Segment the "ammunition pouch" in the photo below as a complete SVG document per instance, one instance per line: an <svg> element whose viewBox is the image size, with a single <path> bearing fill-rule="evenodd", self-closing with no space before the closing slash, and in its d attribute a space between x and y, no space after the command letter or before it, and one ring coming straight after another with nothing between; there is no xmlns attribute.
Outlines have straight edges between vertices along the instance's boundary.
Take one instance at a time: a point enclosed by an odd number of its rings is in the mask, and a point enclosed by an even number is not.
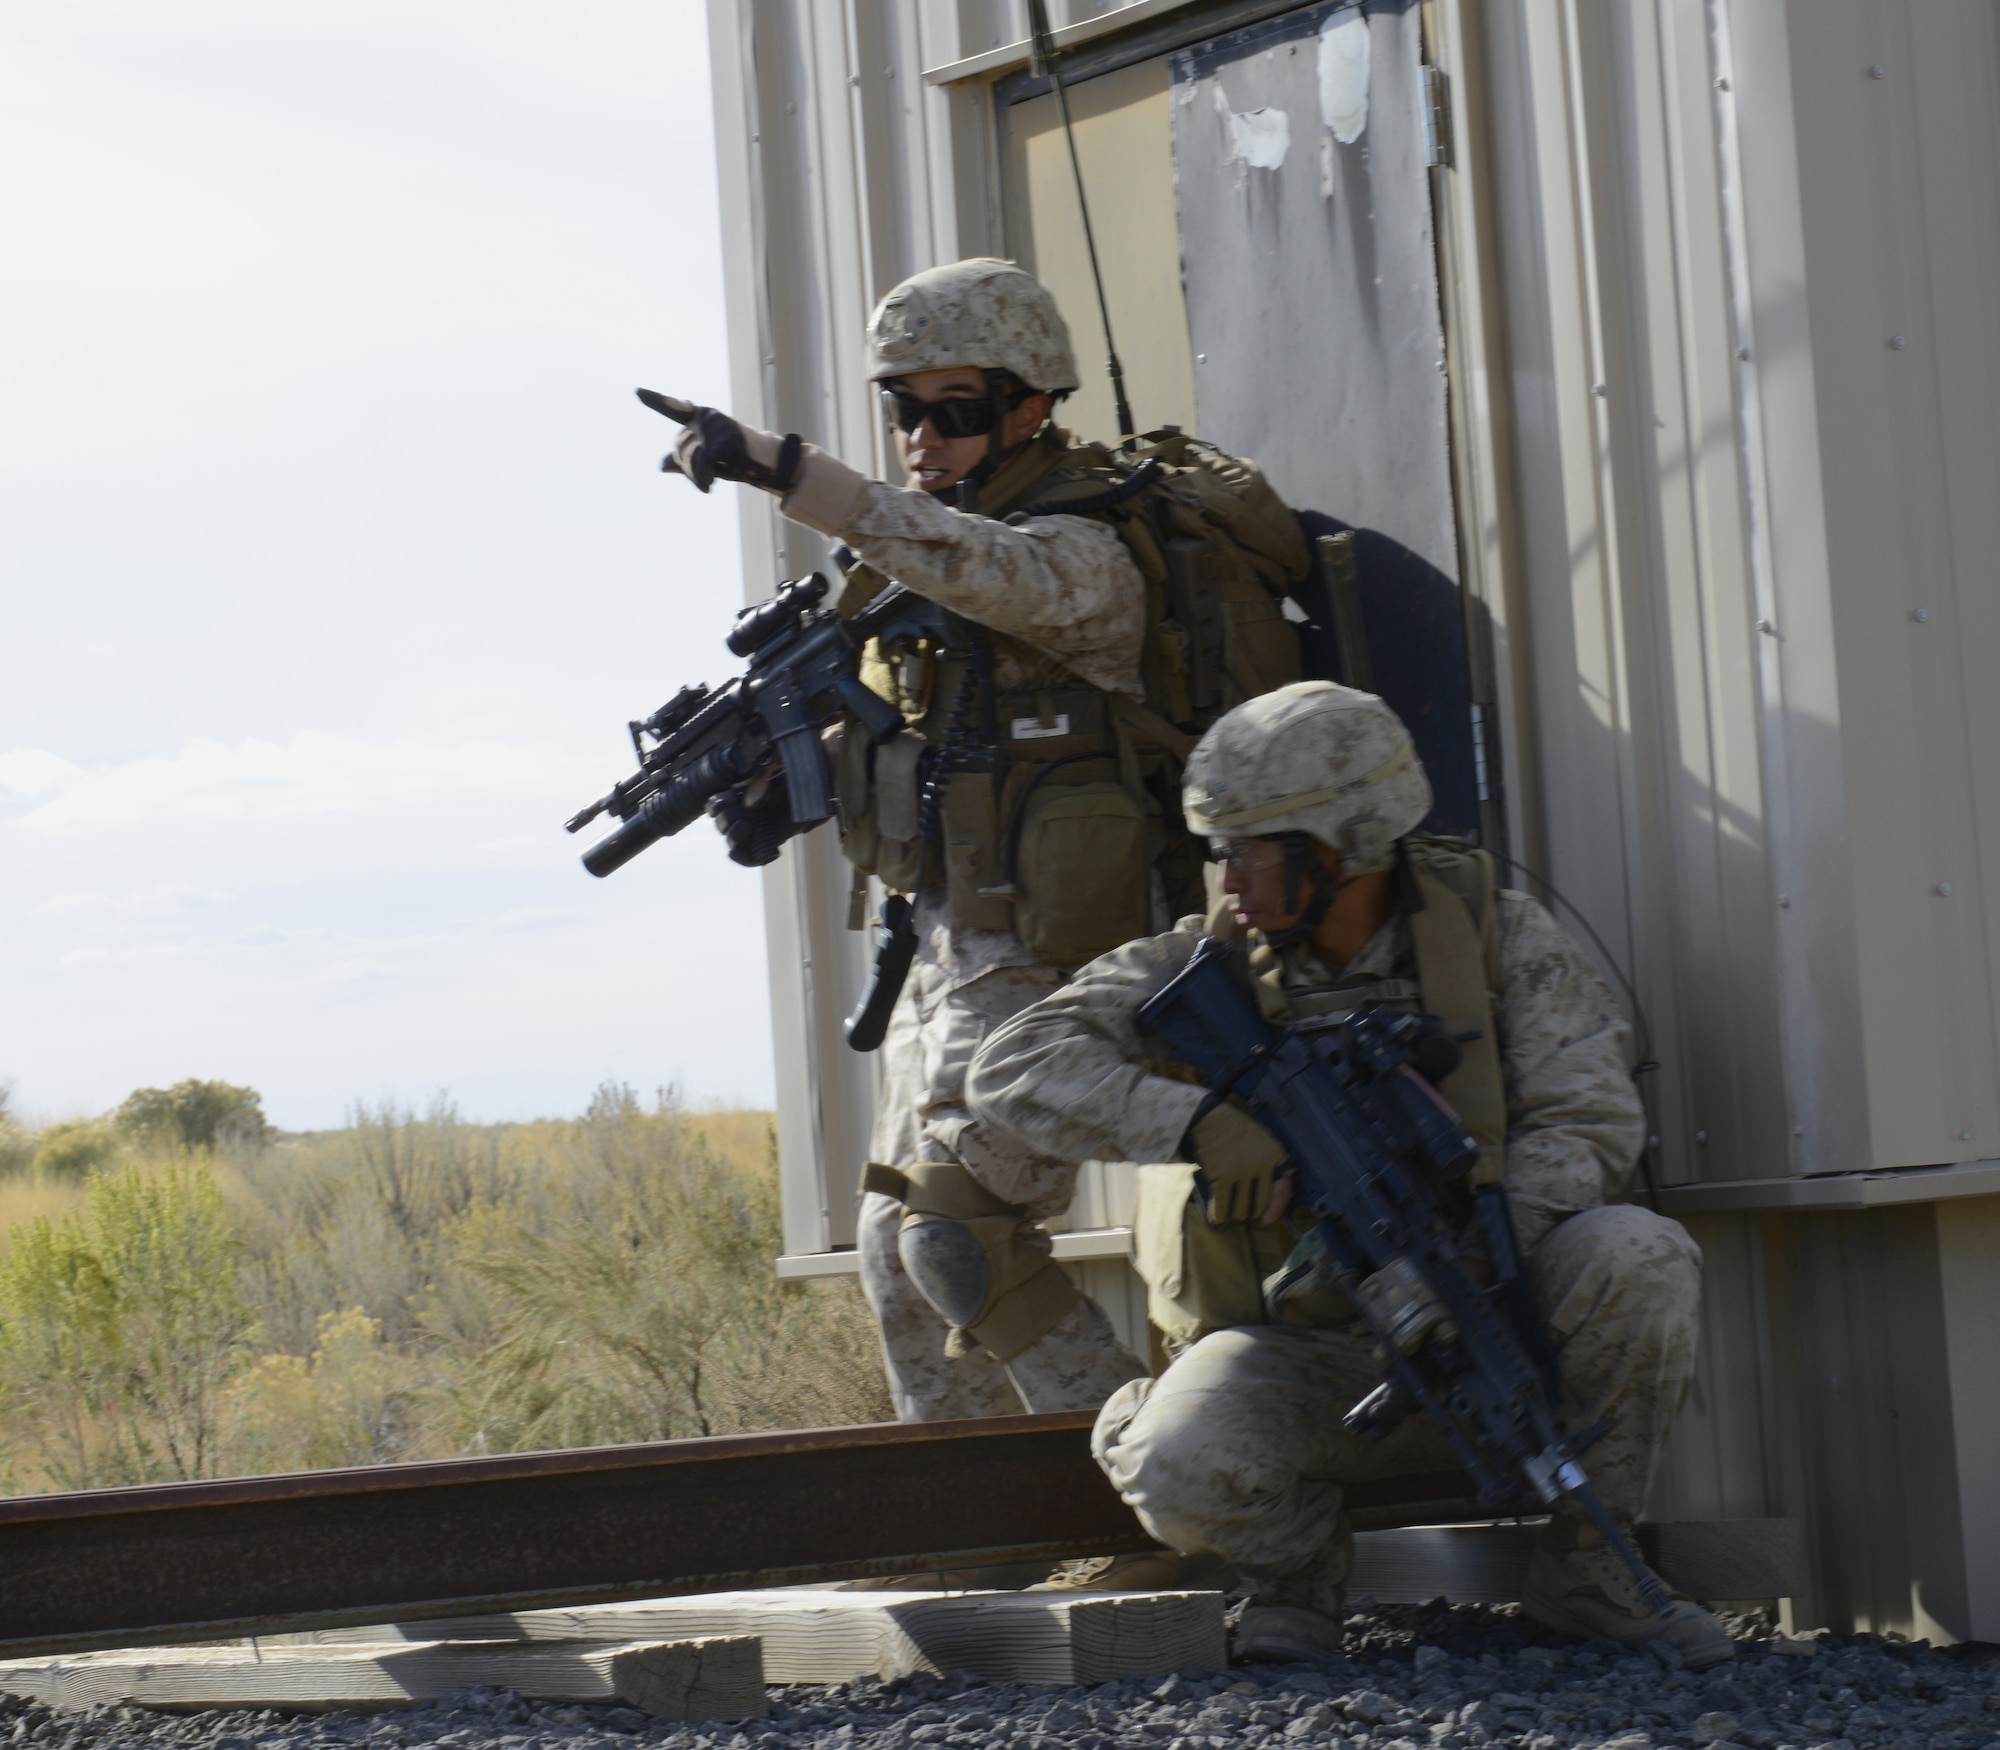
<svg viewBox="0 0 2000 1750"><path fill-rule="evenodd" d="M1015 1207L990 1194L957 1162L925 1162L901 1171L871 1163L863 1175L863 1189L885 1193L904 1205L906 1213L898 1235L898 1254L915 1287L953 1329L946 1353L961 1354L973 1339L1004 1363L1034 1345L1080 1301L1081 1294L1053 1258L1051 1237Z"/></svg>

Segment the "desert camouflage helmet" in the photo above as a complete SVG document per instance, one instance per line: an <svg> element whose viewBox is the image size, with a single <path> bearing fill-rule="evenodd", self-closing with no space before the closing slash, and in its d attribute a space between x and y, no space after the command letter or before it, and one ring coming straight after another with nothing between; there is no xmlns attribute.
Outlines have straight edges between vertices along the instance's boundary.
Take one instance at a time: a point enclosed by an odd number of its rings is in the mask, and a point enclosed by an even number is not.
<svg viewBox="0 0 2000 1750"><path fill-rule="evenodd" d="M1342 852L1347 875L1389 867L1395 841L1414 829L1429 812L1433 795L1408 731L1388 705L1376 696L1325 681L1306 681L1258 696L1229 711L1208 730L1190 756L1184 774L1184 808L1190 830L1212 838L1231 839L1301 832Z"/></svg>
<svg viewBox="0 0 2000 1750"><path fill-rule="evenodd" d="M867 328L867 374L873 382L921 370L962 366L1010 371L1031 389L1053 393L1077 388L1079 380L1067 327L1052 295L1032 276L1011 262L993 258L974 258L925 270L903 281L880 302Z"/></svg>

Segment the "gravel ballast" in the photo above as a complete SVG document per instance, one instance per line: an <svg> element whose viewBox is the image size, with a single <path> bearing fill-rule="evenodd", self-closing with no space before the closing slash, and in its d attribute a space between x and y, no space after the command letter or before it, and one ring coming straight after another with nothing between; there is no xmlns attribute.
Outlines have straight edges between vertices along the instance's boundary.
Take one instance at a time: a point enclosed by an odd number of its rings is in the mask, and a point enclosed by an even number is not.
<svg viewBox="0 0 2000 1750"><path fill-rule="evenodd" d="M1344 1659L1330 1666L1256 1666L1085 1686L1025 1685L933 1677L771 1688L769 1717L737 1724L676 1725L621 1708L536 1704L506 1692L474 1691L426 1706L367 1713L211 1712L169 1715L123 1705L74 1714L0 1697L0 1750L335 1750L438 1745L450 1750L888 1750L922 1746L1016 1745L1021 1750L1219 1750L1240 1745L1391 1750L1458 1750L1492 1745L1521 1750L1787 1750L2000 1750L2000 1650L1977 1644L1945 1649L1868 1635L1789 1642L1755 1619L1730 1621L1741 1643L1737 1661L1699 1674L1679 1669L1673 1656L1563 1640L1523 1621L1513 1609L1440 1605L1375 1608L1349 1620Z"/></svg>

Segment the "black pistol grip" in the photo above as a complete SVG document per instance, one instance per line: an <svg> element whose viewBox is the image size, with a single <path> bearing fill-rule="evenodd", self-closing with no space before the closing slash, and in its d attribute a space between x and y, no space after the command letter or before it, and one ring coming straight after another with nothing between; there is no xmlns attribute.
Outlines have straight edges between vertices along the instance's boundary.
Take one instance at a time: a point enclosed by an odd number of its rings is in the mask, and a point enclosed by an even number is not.
<svg viewBox="0 0 2000 1750"><path fill-rule="evenodd" d="M885 902L870 983L856 1009L842 1026L847 1045L858 1052L872 1052L880 1047L918 947L918 935L912 922L912 903L902 895L891 895Z"/></svg>

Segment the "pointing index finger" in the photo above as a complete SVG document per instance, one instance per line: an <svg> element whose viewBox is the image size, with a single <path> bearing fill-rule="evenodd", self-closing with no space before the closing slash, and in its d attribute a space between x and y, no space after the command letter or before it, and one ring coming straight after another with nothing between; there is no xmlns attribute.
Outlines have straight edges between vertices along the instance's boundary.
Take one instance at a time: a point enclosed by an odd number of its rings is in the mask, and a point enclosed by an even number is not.
<svg viewBox="0 0 2000 1750"><path fill-rule="evenodd" d="M683 425L689 424L699 410L696 404L640 387L635 392L639 400L648 408Z"/></svg>

